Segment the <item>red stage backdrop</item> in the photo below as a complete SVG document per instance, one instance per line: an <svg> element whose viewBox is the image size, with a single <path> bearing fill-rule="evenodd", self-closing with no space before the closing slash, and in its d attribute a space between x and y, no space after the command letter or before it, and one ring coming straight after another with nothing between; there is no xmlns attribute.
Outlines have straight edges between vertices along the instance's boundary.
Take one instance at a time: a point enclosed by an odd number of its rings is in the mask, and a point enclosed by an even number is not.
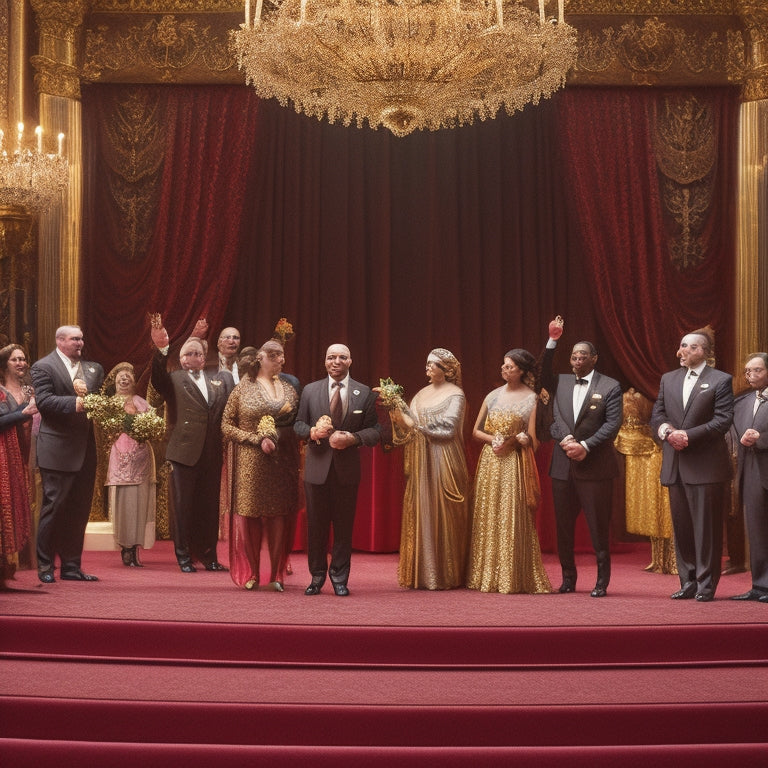
<svg viewBox="0 0 768 768"><path fill-rule="evenodd" d="M681 333L710 322L716 329L719 360L728 361L733 347L734 184L737 96L734 90L569 89L519 114L458 129L393 138L389 133L332 126L257 99L247 87L87 86L83 91L84 147L86 169L81 317L90 355L108 368L125 358L144 369L151 354L147 312L161 311L172 336L186 336L200 315L210 319L212 341L225 324L240 328L244 344L261 344L282 315L294 323L296 338L288 345L286 369L307 382L324 375L323 358L327 344L341 340L352 348L352 375L371 384L388 375L404 385L409 397L424 383L424 363L430 348L447 347L461 360L468 403L467 436L485 393L499 384L503 352L519 345L540 352L550 317L562 313L567 324L555 368L567 371L567 352L576 340L591 339L600 351L599 368L653 397L661 373L675 365L674 355ZM709 197L699 232L700 260L680 270L671 264L674 218L666 209L657 148L659 113L664 118L671 98L692 98L710 121L715 162L705 180ZM374 449L361 492L355 546L374 551L395 550L399 537L400 456ZM543 545L552 541L550 504L540 512ZM468 440L469 463L474 466L478 448Z"/></svg>

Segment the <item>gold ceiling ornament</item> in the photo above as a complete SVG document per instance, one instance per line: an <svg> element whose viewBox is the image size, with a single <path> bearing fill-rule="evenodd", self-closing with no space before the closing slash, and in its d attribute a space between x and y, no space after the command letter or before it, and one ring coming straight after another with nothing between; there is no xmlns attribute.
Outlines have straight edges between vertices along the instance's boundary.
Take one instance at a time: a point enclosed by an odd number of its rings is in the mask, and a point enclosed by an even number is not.
<svg viewBox="0 0 768 768"><path fill-rule="evenodd" d="M61 192L66 188L69 178L68 162L63 153L64 134L58 134L57 145L57 152L45 151L43 141L43 129L39 126L34 130L35 140L32 147L24 141L24 123L18 123L15 142L10 142L4 131L0 130L0 206L20 207L30 212L38 212L46 210L58 199Z"/></svg>
<svg viewBox="0 0 768 768"><path fill-rule="evenodd" d="M231 41L240 67L261 98L275 98L284 106L291 102L297 111L334 123L383 126L399 137L418 129L437 130L495 117L502 106L509 115L531 103L536 104L565 85L565 78L577 58L576 30L564 21L564 0L553 2L538 1L539 13L524 7L521 0L273 0L253 0L255 12L251 15L252 0L245 0L246 22L231 34ZM547 5L556 7L556 18L547 14Z"/></svg>

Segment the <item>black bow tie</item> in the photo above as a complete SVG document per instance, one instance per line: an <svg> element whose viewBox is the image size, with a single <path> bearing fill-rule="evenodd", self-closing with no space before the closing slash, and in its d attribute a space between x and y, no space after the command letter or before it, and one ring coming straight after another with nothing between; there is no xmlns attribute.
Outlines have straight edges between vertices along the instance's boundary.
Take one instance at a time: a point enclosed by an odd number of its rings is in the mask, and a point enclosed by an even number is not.
<svg viewBox="0 0 768 768"><path fill-rule="evenodd" d="M688 373L689 377L694 378L698 377L698 373L692 370Z"/></svg>
<svg viewBox="0 0 768 768"><path fill-rule="evenodd" d="M577 377L575 381L576 385L586 385L589 383L587 378L581 378Z"/></svg>

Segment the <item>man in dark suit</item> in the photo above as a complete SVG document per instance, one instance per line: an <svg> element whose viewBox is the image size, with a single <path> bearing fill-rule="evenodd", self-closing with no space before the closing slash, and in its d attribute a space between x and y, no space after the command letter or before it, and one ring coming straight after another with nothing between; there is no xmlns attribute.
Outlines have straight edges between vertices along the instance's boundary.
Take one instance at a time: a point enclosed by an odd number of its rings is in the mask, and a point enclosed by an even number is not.
<svg viewBox="0 0 768 768"><path fill-rule="evenodd" d="M82 359L83 335L78 326L62 326L56 332L56 349L31 367L31 375L41 422L37 443L37 460L41 475L42 493L37 540L38 576L43 583L54 583L55 557L59 555L62 580L97 581L97 577L83 572L80 566L85 532L90 512L97 462L92 422L86 416L83 399L86 394L98 392L104 379L104 371L100 364Z"/></svg>
<svg viewBox="0 0 768 768"><path fill-rule="evenodd" d="M711 601L714 597L721 570L722 542L722 509L726 484L732 474L730 458L725 436L731 425L733 414L733 397L731 376L707 365L707 361L713 354L713 342L708 330L703 329L683 336L677 354L680 360L680 369L662 375L659 392L651 417L651 427L663 445L661 483L669 488L678 570L681 588L671 595L672 599L695 599L701 602Z"/></svg>
<svg viewBox="0 0 768 768"><path fill-rule="evenodd" d="M595 371L598 355L593 343L583 341L573 347L570 360L574 376L558 375L554 402L551 435L558 443L554 446L550 469L556 520L558 548L563 578L559 593L575 592L577 576L574 554L575 524L580 510L584 511L597 561L597 579L591 597L605 597L610 579L611 567L609 544L609 531L614 479L619 473L614 441L622 422L622 395L619 382Z"/></svg>
<svg viewBox="0 0 768 768"><path fill-rule="evenodd" d="M747 592L730 598L736 600L752 600L768 604L768 353L758 353L750 356L745 366L745 376L751 389L735 401L733 425L734 440L738 446L737 481L743 506L749 544L749 559L752 578L752 588Z"/></svg>
<svg viewBox="0 0 768 768"><path fill-rule="evenodd" d="M325 361L328 377L307 385L302 393L294 429L300 438L307 441L304 474L307 508L308 540L308 564L312 579L305 591L306 596L319 594L328 573L337 596L349 595L347 584L350 568L353 527L360 473L359 445L373 446L379 441L380 433L375 405L377 395L366 386L350 378L349 371L352 361L349 349L341 344L332 344L327 351ZM327 547L331 526L333 530L333 544L330 567L327 558Z"/></svg>
<svg viewBox="0 0 768 768"><path fill-rule="evenodd" d="M229 371L205 371L206 345L202 339L192 336L182 346L180 352L181 369L168 373L166 365L169 337L158 315L152 318L152 339L157 349L152 362L151 384L166 401L171 432L165 454L171 465L170 483L172 507L172 532L177 560L183 573L192 573L196 571L193 561L198 559L209 572L227 570L217 559L220 478L222 465L221 419L228 397L235 384Z"/></svg>

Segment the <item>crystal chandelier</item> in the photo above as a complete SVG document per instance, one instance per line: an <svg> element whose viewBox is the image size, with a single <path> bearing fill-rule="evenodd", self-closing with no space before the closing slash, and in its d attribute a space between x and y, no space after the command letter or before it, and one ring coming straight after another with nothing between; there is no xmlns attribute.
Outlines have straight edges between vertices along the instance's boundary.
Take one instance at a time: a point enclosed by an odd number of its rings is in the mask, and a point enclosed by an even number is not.
<svg viewBox="0 0 768 768"><path fill-rule="evenodd" d="M284 106L290 101L299 112L347 125L384 126L399 137L418 129L438 130L495 117L502 105L509 114L550 95L564 85L567 74L577 57L576 32L563 18L564 0L557 0L557 18L546 17L545 0L538 0L539 13L525 7L522 0L272 0L257 0L252 19L250 0L245 1L245 23L231 33L231 41L240 67L261 98L275 98Z"/></svg>
<svg viewBox="0 0 768 768"><path fill-rule="evenodd" d="M35 131L36 147L30 148L24 144L24 125L20 122L17 127L17 137L15 149L11 150L6 147L6 137L4 132L0 129L0 207L21 207L30 212L40 212L50 207L68 183L68 163L62 152L64 135L58 134L58 152L45 152L43 146L43 130L39 125Z"/></svg>

